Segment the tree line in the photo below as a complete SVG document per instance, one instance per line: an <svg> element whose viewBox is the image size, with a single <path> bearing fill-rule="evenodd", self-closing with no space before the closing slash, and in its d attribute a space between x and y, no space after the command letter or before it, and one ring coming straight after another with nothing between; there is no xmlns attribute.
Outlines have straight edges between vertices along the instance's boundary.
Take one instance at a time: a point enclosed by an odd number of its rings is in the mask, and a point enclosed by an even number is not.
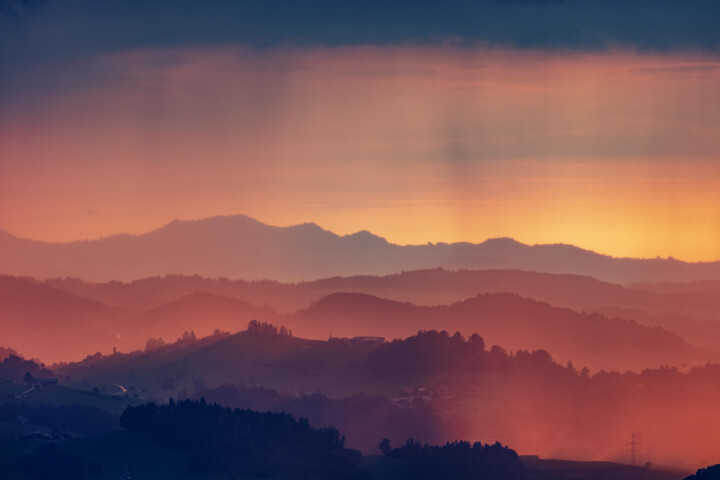
<svg viewBox="0 0 720 480"><path fill-rule="evenodd" d="M264 413L248 410L232 409L215 404L209 404L202 398L199 402L186 400L159 405L152 403L127 408L121 416L120 423L125 430L146 435L158 443L185 452L189 460L188 469L194 473L225 473L258 477L309 478L344 479L353 477L358 470L359 452L345 448L345 440L335 428L313 428L306 419L296 419L285 413Z"/></svg>
<svg viewBox="0 0 720 480"><path fill-rule="evenodd" d="M372 472L361 466L361 452L345 448L345 439L334 427L313 428L305 418L296 419L288 414L234 409L206 402L204 398L197 401L185 400L159 405L152 403L127 408L120 419L122 427L129 431L146 435L160 444L183 451L188 457L190 472L241 475L263 478L366 479L370 478L408 480L458 480L482 478L488 480L526 480L525 471L515 451L499 444L485 445L479 443L455 442L440 446L422 445L411 440L402 447L391 449L387 440L381 446L388 461L383 462Z"/></svg>
<svg viewBox="0 0 720 480"><path fill-rule="evenodd" d="M197 400L204 398L209 402L218 403L230 407L266 411L286 412L296 417L307 418L314 427L334 426L351 442L353 447L366 451L376 451L378 438L387 437L395 441L404 441L410 437L427 442L436 442L448 438L442 421L429 405L421 401L415 401L408 405L398 405L385 396L380 395L358 394L336 399L317 392L305 395L292 395L257 386L225 385L219 387L198 389L191 398Z"/></svg>

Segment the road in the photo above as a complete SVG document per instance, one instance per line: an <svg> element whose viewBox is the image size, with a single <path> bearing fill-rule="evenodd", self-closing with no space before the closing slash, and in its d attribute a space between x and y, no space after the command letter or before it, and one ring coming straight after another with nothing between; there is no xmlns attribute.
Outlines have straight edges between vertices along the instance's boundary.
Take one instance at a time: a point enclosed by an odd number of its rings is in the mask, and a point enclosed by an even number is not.
<svg viewBox="0 0 720 480"><path fill-rule="evenodd" d="M127 389L123 386L119 384L114 384L112 385L116 386L122 390L119 392L114 393L113 395L121 395L127 392Z"/></svg>

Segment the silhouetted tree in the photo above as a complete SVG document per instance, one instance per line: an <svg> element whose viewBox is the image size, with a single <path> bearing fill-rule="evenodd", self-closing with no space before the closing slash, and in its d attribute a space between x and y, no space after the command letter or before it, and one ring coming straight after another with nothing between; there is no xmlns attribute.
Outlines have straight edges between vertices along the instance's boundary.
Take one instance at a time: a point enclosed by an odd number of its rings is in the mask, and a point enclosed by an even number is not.
<svg viewBox="0 0 720 480"><path fill-rule="evenodd" d="M267 322L260 322L256 320L252 320L248 323L247 330L249 333L269 335L275 335L292 337L292 331L283 326L278 327L274 325Z"/></svg>
<svg viewBox="0 0 720 480"><path fill-rule="evenodd" d="M697 470L696 473L685 478L685 480L720 480L720 463L715 465L711 466Z"/></svg>
<svg viewBox="0 0 720 480"><path fill-rule="evenodd" d="M330 398L320 393L297 395L284 394L272 389L227 385L217 387L200 389L193 395L194 399L204 398L210 401L234 408L241 408L262 411L282 411L297 417L307 418L313 426L320 427L332 426L336 428L351 441L353 447L368 451L376 449L380 438L387 437L395 441L403 441L410 436L421 439L426 442L435 442L445 440L442 422L437 412L433 411L432 406L422 402L415 402L404 404L395 403L385 396L361 394L340 398Z"/></svg>
<svg viewBox="0 0 720 480"><path fill-rule="evenodd" d="M29 373L31 377L41 377L52 376L52 372L45 367L45 365L32 360L26 360L20 356L11 354L0 362L0 378L2 378L16 382L27 381Z"/></svg>
<svg viewBox="0 0 720 480"><path fill-rule="evenodd" d="M515 451L498 443L492 445L479 443L472 444L462 441L450 443L440 446L422 445L412 440L408 440L404 446L389 451L386 456L402 459L408 463L406 473L403 477L394 472L394 478L400 480L474 480L478 479L491 480L524 480L528 478L523 465Z"/></svg>
<svg viewBox="0 0 720 480"><path fill-rule="evenodd" d="M386 456L390 454L392 450L390 442L391 441L387 438L383 438L379 444L379 448L382 453L382 454Z"/></svg>
<svg viewBox="0 0 720 480"><path fill-rule="evenodd" d="M161 338L156 338L152 337L147 339L145 350L147 352L153 351L165 346L165 341Z"/></svg>
<svg viewBox="0 0 720 480"><path fill-rule="evenodd" d="M202 397L199 401L171 401L165 405L147 404L135 407L128 407L121 416L121 426L130 431L146 435L157 442L172 448L184 451L188 455L190 472L228 473L258 477L308 478L339 479L354 477L358 472L359 452L344 448L345 439L333 428L314 429L305 419L296 420L289 415L278 413L260 413L248 410L233 410L214 404L208 404Z"/></svg>
<svg viewBox="0 0 720 480"><path fill-rule="evenodd" d="M196 342L197 340L196 334L195 334L194 330L189 331L191 332L185 331L183 334L176 342L176 345L181 346L191 344Z"/></svg>

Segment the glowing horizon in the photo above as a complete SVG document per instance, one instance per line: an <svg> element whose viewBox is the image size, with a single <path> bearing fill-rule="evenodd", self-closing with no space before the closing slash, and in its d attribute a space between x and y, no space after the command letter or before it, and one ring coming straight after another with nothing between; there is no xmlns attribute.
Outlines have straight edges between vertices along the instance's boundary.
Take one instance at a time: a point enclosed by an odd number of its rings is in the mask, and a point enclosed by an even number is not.
<svg viewBox="0 0 720 480"><path fill-rule="evenodd" d="M51 92L24 85L0 112L0 227L19 237L52 242L91 239L121 233L141 234L175 220L241 213L275 226L312 222L341 235L365 229L396 244L475 242L506 236L528 244L566 243L616 257L672 257L688 261L720 261L720 123L719 60L709 53L638 53L627 49L596 53L477 47L276 47L261 51L248 47L221 47L148 49L99 54L51 69L63 82Z"/></svg>
<svg viewBox="0 0 720 480"><path fill-rule="evenodd" d="M551 240L540 242L534 242L507 235L500 235L468 240L462 239L436 240L396 241L390 236L365 228L351 228L347 230L335 230L315 221L291 221L283 223L274 223L252 216L239 213L192 218L174 218L166 220L160 224L135 231L124 231L110 232L106 234L102 233L96 236L89 236L81 238L74 238L50 240L20 236L10 231L0 228L7 233L21 239L54 244L60 244L99 240L118 235L124 235L141 236L163 228L174 221L189 222L199 221L219 217L246 216L267 225L281 228L307 224L314 224L323 229L339 236L346 236L365 231L384 239L390 243L401 246L408 246L443 243L447 244L458 243L468 243L479 244L489 240L507 238L529 246L540 245L558 245L563 244L578 247L599 254L619 258L651 259L658 258L667 258L692 263L714 262L719 260L689 260L670 255L664 256L659 255L642 257L636 256L613 255L606 252L587 247L583 245L560 240L556 241Z"/></svg>

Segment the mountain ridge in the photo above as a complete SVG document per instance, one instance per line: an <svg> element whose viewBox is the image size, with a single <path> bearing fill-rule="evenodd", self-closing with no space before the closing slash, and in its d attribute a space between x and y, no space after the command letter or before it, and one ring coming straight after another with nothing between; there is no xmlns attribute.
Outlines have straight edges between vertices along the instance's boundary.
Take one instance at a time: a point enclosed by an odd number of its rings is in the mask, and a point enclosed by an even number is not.
<svg viewBox="0 0 720 480"><path fill-rule="evenodd" d="M568 247L583 252L607 258L618 259L647 260L656 260L656 258L644 257L617 257L587 249L571 244L560 242L541 244L523 243L509 236L491 237L476 243L468 241L418 243L414 244L399 244L390 242L385 238L366 229L362 229L355 232L341 235L326 229L314 222L306 222L284 226L272 225L243 214L234 215L219 215L195 219L182 220L176 218L159 227L137 234L120 232L101 237L57 242L53 242L29 238L16 235L0 227L0 237L4 236L15 240L47 245L63 245L82 244L105 241L113 239L136 239L151 236L194 225L198 225L234 221L257 227L281 230L296 230L307 229L327 234L339 239L356 238L378 241L398 247L455 246L476 246L527 247L531 248L540 247ZM715 263L719 262L688 262L680 260L674 260L683 263L692 264Z"/></svg>
<svg viewBox="0 0 720 480"><path fill-rule="evenodd" d="M385 275L402 271L442 267L448 269L511 269L583 275L617 283L635 283L649 281L696 281L720 278L720 262L685 262L673 259L640 259L610 256L563 243L527 245L507 237L492 238L480 243L459 242L398 245L366 230L346 235L338 235L311 222L284 227L268 225L245 215L210 217L198 220L174 220L159 228L140 235L120 234L93 240L53 243L24 239L0 230L0 273L40 278L77 277L93 281L128 280L168 274L288 281L312 280L336 276Z"/></svg>

